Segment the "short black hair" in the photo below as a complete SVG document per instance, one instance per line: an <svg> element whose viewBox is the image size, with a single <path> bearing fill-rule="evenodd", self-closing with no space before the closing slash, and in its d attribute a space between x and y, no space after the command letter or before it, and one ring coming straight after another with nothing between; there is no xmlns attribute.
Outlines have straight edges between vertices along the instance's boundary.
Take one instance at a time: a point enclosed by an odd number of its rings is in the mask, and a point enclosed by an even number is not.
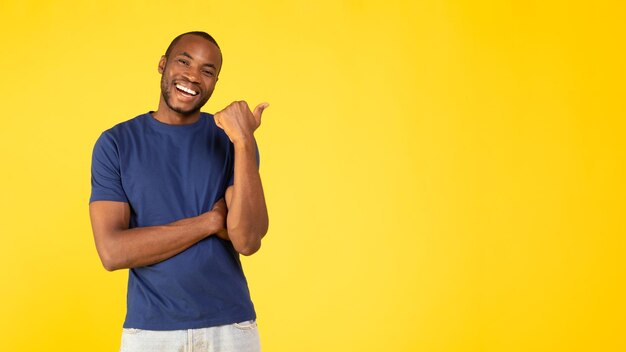
<svg viewBox="0 0 626 352"><path fill-rule="evenodd" d="M205 32L201 31L190 31L192 32L187 32L179 35L175 38L172 41L168 47L165 53L166 58L168 58L168 60L172 49L175 45L183 36L188 35L194 35L199 36L211 42L216 45L219 50L219 46L215 39L209 34Z"/></svg>

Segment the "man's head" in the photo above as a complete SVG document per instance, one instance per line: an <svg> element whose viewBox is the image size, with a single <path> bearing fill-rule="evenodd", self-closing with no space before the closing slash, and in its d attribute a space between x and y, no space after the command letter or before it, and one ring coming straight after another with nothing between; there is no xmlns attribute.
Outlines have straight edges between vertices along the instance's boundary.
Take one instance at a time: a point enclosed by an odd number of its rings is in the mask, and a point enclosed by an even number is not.
<svg viewBox="0 0 626 352"><path fill-rule="evenodd" d="M189 35L195 35L203 38L211 42L216 46L217 46L219 50L219 46L215 39L209 34L205 32L199 31L194 31L190 32L187 32L179 35L175 38L172 41L166 50L165 55L168 58L170 54L174 45L184 36Z"/></svg>
<svg viewBox="0 0 626 352"><path fill-rule="evenodd" d="M215 40L209 34L202 32L189 32L180 35L173 40L159 62L158 71L162 74L161 83L161 99L171 111L184 115L191 115L197 113L210 97L215 87L221 67L222 61L221 51Z"/></svg>

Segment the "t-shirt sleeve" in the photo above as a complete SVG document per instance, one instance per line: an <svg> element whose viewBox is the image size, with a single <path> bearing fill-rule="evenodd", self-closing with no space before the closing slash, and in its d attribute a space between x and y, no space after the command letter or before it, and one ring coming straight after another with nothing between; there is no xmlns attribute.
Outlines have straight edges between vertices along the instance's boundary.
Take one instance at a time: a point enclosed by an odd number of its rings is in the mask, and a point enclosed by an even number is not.
<svg viewBox="0 0 626 352"><path fill-rule="evenodd" d="M121 178L119 153L115 142L109 133L105 132L97 140L93 150L91 172L91 193L90 202L101 200L129 202L122 185Z"/></svg>
<svg viewBox="0 0 626 352"><path fill-rule="evenodd" d="M231 169L231 175L228 183L228 187L232 186L234 183L234 158L233 161L233 169ZM257 163L257 167L260 167L260 155L258 147L258 146L255 139L256 155ZM233 159L234 157L234 151L233 153Z"/></svg>

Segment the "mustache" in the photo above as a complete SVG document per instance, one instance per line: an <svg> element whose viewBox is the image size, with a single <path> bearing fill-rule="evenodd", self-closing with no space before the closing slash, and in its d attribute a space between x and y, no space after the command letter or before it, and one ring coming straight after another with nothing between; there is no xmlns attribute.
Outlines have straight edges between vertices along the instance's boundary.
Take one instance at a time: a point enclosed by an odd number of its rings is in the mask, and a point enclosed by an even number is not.
<svg viewBox="0 0 626 352"><path fill-rule="evenodd" d="M174 78L170 81L174 84L181 83L186 83L186 84L194 87L200 89L200 87L199 83L192 81L189 80L183 77L179 77L181 78Z"/></svg>

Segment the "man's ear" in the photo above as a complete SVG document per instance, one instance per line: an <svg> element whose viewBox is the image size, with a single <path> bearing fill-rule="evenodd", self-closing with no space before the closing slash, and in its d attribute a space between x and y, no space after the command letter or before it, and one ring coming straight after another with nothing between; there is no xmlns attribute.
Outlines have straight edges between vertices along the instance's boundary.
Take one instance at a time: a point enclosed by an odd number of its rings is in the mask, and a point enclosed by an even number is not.
<svg viewBox="0 0 626 352"><path fill-rule="evenodd" d="M167 61L167 59L165 55L163 55L160 60L158 66L158 72L161 74L163 74Z"/></svg>

